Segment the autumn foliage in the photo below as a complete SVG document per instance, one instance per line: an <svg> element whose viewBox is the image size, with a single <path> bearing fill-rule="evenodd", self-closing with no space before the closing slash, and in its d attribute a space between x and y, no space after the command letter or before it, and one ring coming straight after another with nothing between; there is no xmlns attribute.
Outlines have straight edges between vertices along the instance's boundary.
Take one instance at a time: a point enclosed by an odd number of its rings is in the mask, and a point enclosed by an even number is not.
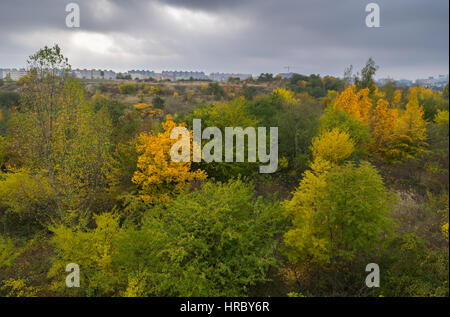
<svg viewBox="0 0 450 317"><path fill-rule="evenodd" d="M401 87L393 82L377 87L373 77L377 67L371 58L359 76L342 78L294 74L290 79L263 73L256 79L230 80L226 83L187 81L149 83L145 81L104 80L86 83L69 75L70 66L58 47L46 47L30 57L28 74L17 82L9 80L0 88L0 296L150 296L403 296L448 296L449 255L448 250L449 123L448 86L443 92L422 87ZM278 168L274 173L260 174L257 162L193 161L193 119L201 119L202 127L217 127L216 132L223 135L227 127L278 127ZM367 288L364 284L367 274L364 269L368 263L378 263L381 269L381 287ZM81 287L66 287L66 269L68 263L79 264ZM175 148L182 150L177 158L191 157L189 161L174 161ZM186 127L181 138L174 138L179 127ZM243 149L251 148L246 138ZM202 135L203 146L210 141Z"/></svg>
<svg viewBox="0 0 450 317"><path fill-rule="evenodd" d="M170 148L178 141L175 139L170 139L170 131L177 126L170 115L168 115L162 125L164 132L156 134L141 134L138 139L137 150L139 155L137 166L137 170L134 174L132 181L139 185L139 197L146 202L151 203L159 201L164 202L168 200L170 196L181 192L188 182L195 180L200 180L206 178L206 172L199 170L195 171L191 171L191 162L174 162L170 156Z"/></svg>

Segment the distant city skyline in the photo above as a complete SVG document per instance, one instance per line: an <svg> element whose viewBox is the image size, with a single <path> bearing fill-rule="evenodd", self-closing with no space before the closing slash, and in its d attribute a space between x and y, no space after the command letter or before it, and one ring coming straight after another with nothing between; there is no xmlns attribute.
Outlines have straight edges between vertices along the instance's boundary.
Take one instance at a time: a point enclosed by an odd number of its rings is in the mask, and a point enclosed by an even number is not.
<svg viewBox="0 0 450 317"><path fill-rule="evenodd" d="M256 78L262 73L271 73L264 71L260 73L256 74L246 74L242 72L208 72L201 70L180 69L176 70L167 69L157 70L148 68L142 69L128 69L124 71L117 71L111 68L104 68L106 69L98 68L75 67L71 66L72 71L78 70L97 71L108 71L113 72L116 74L127 74L133 72L150 72L158 74L161 74L165 72L184 72L203 73L208 76L215 74L240 75L245 75L247 79L250 75ZM438 79L443 76L446 77L447 82L449 79L449 73L441 73L437 74L431 74L415 78L407 78L405 77L397 78L390 76L385 77L376 75L374 78L378 81L381 81L390 79L396 81L408 80L409 81L423 80L434 79ZM294 71L287 72L279 71L281 72L272 73L274 76L282 74L299 74L308 76L312 74L308 74ZM18 71L26 70L26 67L22 66L23 67L0 67L0 72L1 70L10 69L14 69ZM339 76L332 75L328 74L317 74L322 77L327 76L333 76L339 78L343 78L343 74ZM0 80L2 77L0 73Z"/></svg>

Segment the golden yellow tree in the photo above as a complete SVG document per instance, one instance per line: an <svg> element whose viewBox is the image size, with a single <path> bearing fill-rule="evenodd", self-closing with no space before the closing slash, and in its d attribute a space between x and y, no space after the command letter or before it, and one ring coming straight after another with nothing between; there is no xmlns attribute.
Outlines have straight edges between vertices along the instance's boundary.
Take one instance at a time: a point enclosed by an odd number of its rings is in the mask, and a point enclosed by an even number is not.
<svg viewBox="0 0 450 317"><path fill-rule="evenodd" d="M393 138L387 154L393 160L413 159L418 154L425 151L425 147L427 146L426 140L427 138L426 129L428 122L424 118L424 113L423 109L419 104L418 97L413 89L408 102L406 106L406 110L399 116L398 123L395 128Z"/></svg>
<svg viewBox="0 0 450 317"><path fill-rule="evenodd" d="M347 113L352 117L360 119L367 123L370 117L370 112L372 105L372 103L369 97L370 90L367 88L361 90L356 93L354 84L352 86L343 91L336 99L334 104L334 108L343 111Z"/></svg>
<svg viewBox="0 0 450 317"><path fill-rule="evenodd" d="M191 162L176 162L171 159L170 150L177 140L169 138L171 131L177 126L170 115L167 115L166 122L162 123L164 129L164 133L152 134L141 134L138 139L137 147L137 151L139 155L137 165L138 170L134 174L132 181L140 187L139 192L140 198L144 201L150 203L167 201L171 195L181 192L188 182L206 178L206 174L203 170L191 171ZM190 144L192 144L192 133L190 136L191 140Z"/></svg>
<svg viewBox="0 0 450 317"><path fill-rule="evenodd" d="M354 141L350 137L348 133L335 128L336 129L322 133L320 136L313 139L311 148L313 156L315 161L320 160L324 160L336 164L340 163L347 158L353 153L354 149Z"/></svg>
<svg viewBox="0 0 450 317"><path fill-rule="evenodd" d="M389 108L389 103L383 99L379 99L376 107L373 112L371 119L372 131L372 140L371 147L373 151L378 152L384 152L388 143L391 139L396 128L398 123L398 113L396 109Z"/></svg>
<svg viewBox="0 0 450 317"><path fill-rule="evenodd" d="M402 108L401 107L402 96L402 92L399 90L395 90L392 104L393 108L398 109Z"/></svg>
<svg viewBox="0 0 450 317"><path fill-rule="evenodd" d="M288 90L283 88L273 89L272 95L275 97L278 97L285 101L286 102L293 102L294 100L294 93L290 90Z"/></svg>

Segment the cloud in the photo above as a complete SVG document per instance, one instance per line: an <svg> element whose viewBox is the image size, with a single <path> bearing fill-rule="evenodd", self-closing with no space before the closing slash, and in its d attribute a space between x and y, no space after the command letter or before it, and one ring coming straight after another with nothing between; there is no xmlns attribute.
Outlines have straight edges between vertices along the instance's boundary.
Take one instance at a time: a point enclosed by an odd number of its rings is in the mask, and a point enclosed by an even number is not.
<svg viewBox="0 0 450 317"><path fill-rule="evenodd" d="M207 0L157 0L149 1L127 0L77 0L81 10L81 29L68 29L65 25L65 2L56 0L1 0L0 8L0 67L24 66L26 57L44 45L59 43L74 67L110 68L120 70L136 68L157 70L170 69L261 73L266 72L281 73L286 65L294 66L293 71L305 74L315 73L342 76L345 67L352 64L359 70L369 57L373 57L380 67L378 78L389 75L395 78L416 78L448 72L449 46L449 20L447 0L424 1L420 0L378 0L381 10L381 28L366 28L365 23L367 1L351 0L330 1L318 0L293 1L289 0Z"/></svg>

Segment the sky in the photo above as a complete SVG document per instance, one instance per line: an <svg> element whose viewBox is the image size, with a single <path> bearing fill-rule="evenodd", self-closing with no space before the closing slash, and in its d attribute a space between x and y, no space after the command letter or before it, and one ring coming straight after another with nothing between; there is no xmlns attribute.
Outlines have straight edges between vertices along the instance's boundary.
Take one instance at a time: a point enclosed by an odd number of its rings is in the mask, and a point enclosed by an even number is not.
<svg viewBox="0 0 450 317"><path fill-rule="evenodd" d="M346 67L353 65L354 70L360 70L370 56L380 66L376 78L413 79L449 73L449 0L443 0L203 0L0 0L0 68L25 67L28 56L45 46L59 45L73 68L111 69L117 71L140 69L159 71L164 70L186 70L212 72L227 72L259 74L265 72L277 74L288 71L284 66L290 66L290 71L306 75L316 74L342 77ZM364 10L371 1L379 4L381 28L367 28L365 21L368 13ZM66 5L72 1L80 6L80 28L70 28L66 26Z"/></svg>

